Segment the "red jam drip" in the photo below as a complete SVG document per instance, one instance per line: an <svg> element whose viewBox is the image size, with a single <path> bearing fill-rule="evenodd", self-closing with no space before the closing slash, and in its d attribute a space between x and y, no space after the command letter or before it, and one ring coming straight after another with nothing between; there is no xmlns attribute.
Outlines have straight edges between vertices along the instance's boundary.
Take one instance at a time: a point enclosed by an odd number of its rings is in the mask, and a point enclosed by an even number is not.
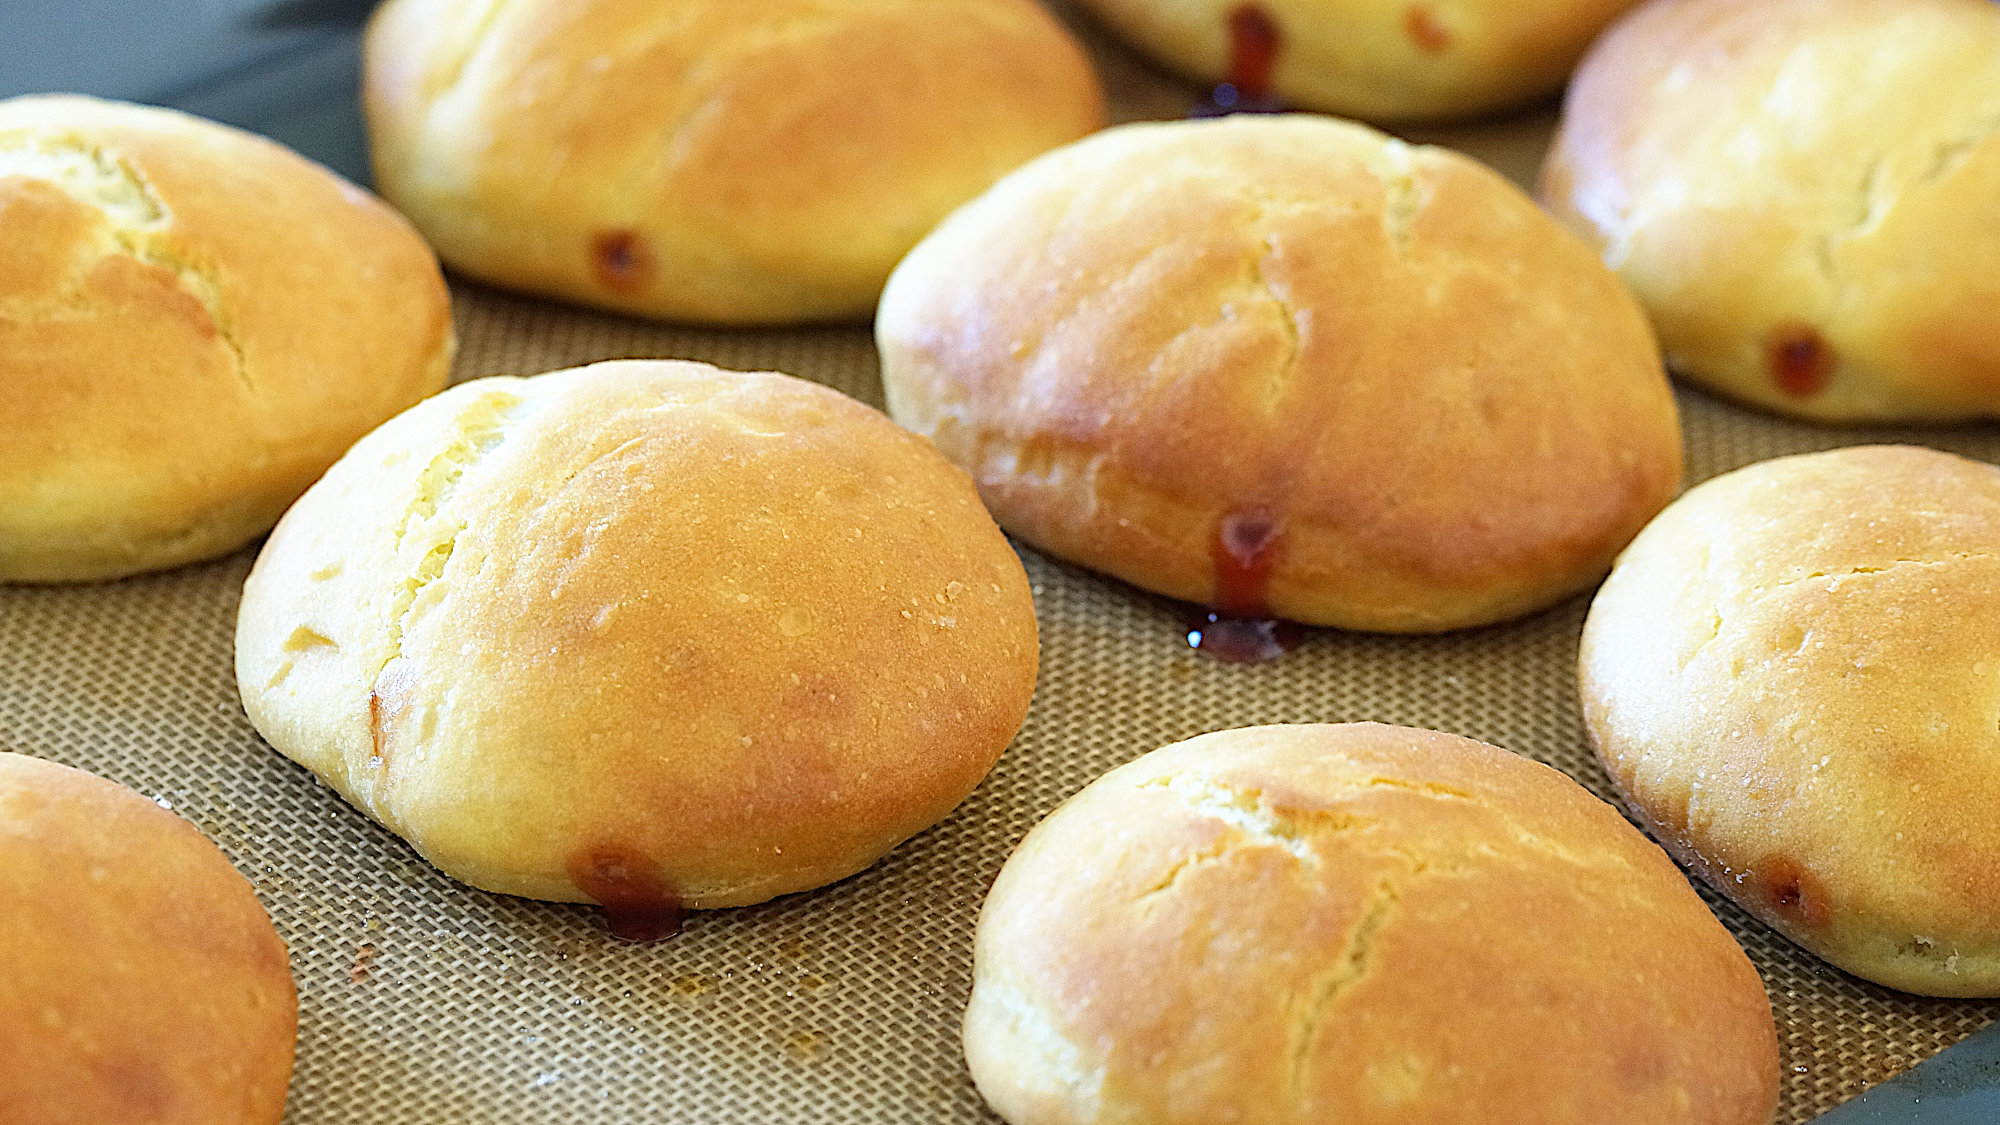
<svg viewBox="0 0 2000 1125"><path fill-rule="evenodd" d="M1210 551L1217 576L1214 606L1225 615L1252 617L1267 614L1268 585L1284 540L1282 523L1263 510L1229 514L1221 521Z"/></svg>
<svg viewBox="0 0 2000 1125"><path fill-rule="evenodd" d="M597 849L573 856L567 870L579 889L602 905L611 936L623 941L642 944L668 939L681 931L687 911L675 890L636 860L614 849Z"/></svg>
<svg viewBox="0 0 2000 1125"><path fill-rule="evenodd" d="M603 231L592 242L592 257L595 276L605 287L620 292L631 292L642 288L650 281L654 268L652 253L641 237L633 230Z"/></svg>
<svg viewBox="0 0 2000 1125"><path fill-rule="evenodd" d="M1406 12L1404 22L1406 32L1416 46L1427 53L1440 53L1451 46L1452 37L1448 29L1441 23L1429 7L1421 4L1410 7Z"/></svg>
<svg viewBox="0 0 2000 1125"><path fill-rule="evenodd" d="M1304 635L1299 625L1271 618L1267 600L1269 583L1283 544L1283 524L1266 511L1234 512L1222 520L1210 551L1217 576L1213 610L1190 622L1186 638L1189 646L1228 663L1256 663L1271 660L1297 647Z"/></svg>
<svg viewBox="0 0 2000 1125"><path fill-rule="evenodd" d="M1274 18L1255 3L1241 3L1231 10L1228 17L1229 61L1227 81L1217 86L1205 103L1196 109L1194 116L1209 117L1238 112L1276 112L1284 108L1273 94L1273 77L1283 41L1282 33Z"/></svg>
<svg viewBox="0 0 2000 1125"><path fill-rule="evenodd" d="M1766 346L1766 362L1779 389L1790 396L1804 398L1814 396L1824 389L1831 377L1834 363L1833 353L1815 329L1803 325L1794 325L1781 328L1772 334Z"/></svg>

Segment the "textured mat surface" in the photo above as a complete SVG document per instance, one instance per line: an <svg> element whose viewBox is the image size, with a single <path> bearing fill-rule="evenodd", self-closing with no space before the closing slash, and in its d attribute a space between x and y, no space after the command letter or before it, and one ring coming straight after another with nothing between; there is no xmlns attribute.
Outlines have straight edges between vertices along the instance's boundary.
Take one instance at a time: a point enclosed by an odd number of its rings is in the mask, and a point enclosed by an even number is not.
<svg viewBox="0 0 2000 1125"><path fill-rule="evenodd" d="M992 1122L966 1077L956 1033L970 981L970 936L983 891L1021 834L1059 801L1114 765L1198 732L1263 722L1378 720L1462 732L1553 764L1607 798L1610 785L1590 757L1576 712L1574 666L1582 599L1511 625L1428 639L1316 633L1290 657L1257 668L1220 665L1184 648L1181 607L1023 549L1043 628L1041 684L1026 726L986 784L947 821L841 885L753 908L695 915L680 938L642 949L611 942L594 910L491 896L454 884L261 742L239 708L230 664L234 609L255 549L212 564L127 582L73 589L0 588L0 746L86 768L154 796L204 829L253 880L291 949L303 1010L289 1121L304 1125L594 1122ZM1781 1122L1805 1121L2000 1017L2000 1003L1927 1000L1889 992L1822 965L1711 894L1710 901L1748 949L1772 994L1786 1065ZM598 315L457 284L461 376L536 372L607 357L662 356L789 371L880 405L873 346L865 328L759 332L693 331ZM1691 481L1782 453L1883 440L1913 441L2000 461L2000 428L1838 431L1788 424L1683 391ZM1531 175L1547 130L1547 113L1445 135L1519 178ZM1108 51L1101 57L1123 116L1177 115L1194 95Z"/></svg>

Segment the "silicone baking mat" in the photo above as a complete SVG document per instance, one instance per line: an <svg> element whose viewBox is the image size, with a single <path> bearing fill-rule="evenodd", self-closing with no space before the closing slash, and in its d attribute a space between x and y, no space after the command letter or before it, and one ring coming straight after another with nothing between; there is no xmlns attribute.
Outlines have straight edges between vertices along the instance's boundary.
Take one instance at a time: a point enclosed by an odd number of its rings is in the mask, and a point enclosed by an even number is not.
<svg viewBox="0 0 2000 1125"><path fill-rule="evenodd" d="M1199 732L1255 723L1369 719L1456 731L1556 765L1605 798L1611 794L1579 727L1573 667L1585 599L1503 626L1425 639L1313 631L1298 652L1263 666L1222 665L1185 648L1183 607L1022 549L1039 608L1043 647L1039 689L1025 727L986 783L946 821L845 883L756 907L694 915L679 938L641 948L612 942L595 910L488 895L453 883L260 741L240 711L231 668L232 620L254 547L219 562L125 582L78 588L0 588L0 746L78 766L137 788L202 827L253 881L290 947L302 1005L289 1121L302 1125L597 1122L992 1123L963 1067L956 1033L970 983L970 938L983 891L1022 833L1065 797L1118 763ZM1708 898L1761 970L1776 1013L1785 1070L1780 1122L1803 1122L2000 1017L2000 1003L1927 1000L1880 989L1824 966L1711 894ZM459 377L535 372L612 357L683 357L807 376L879 406L881 397L870 334L863 327L747 332L689 330L579 311L458 282ZM1785 423L1682 391L1690 481L1779 454L1880 440L1920 442L1990 460L2000 458L1998 429L1830 430ZM1182 115L1195 94L1098 43L1099 58L1121 117ZM1521 179L1531 176L1551 119L1544 113L1444 135Z"/></svg>

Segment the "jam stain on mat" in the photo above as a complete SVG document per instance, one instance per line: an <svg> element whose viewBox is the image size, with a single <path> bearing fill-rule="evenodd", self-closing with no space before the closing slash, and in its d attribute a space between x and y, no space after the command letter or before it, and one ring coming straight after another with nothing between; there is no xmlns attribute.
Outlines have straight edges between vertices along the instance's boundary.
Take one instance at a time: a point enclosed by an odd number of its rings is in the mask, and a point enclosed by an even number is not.
<svg viewBox="0 0 2000 1125"><path fill-rule="evenodd" d="M810 1029L800 1029L789 1034L785 1041L785 1050L794 1061L806 1064L816 1063L824 1060L829 1053L830 1045L826 1035Z"/></svg>
<svg viewBox="0 0 2000 1125"><path fill-rule="evenodd" d="M578 853L569 861L568 872L578 888L602 905L611 936L626 942L645 944L670 938L681 931L687 911L676 890L643 867L641 862L614 848L600 848Z"/></svg>
<svg viewBox="0 0 2000 1125"><path fill-rule="evenodd" d="M1213 607L1189 622L1186 639L1189 646L1227 663L1263 663L1297 648L1304 634L1300 625L1271 618L1267 601L1269 581L1284 540L1283 522L1261 509L1229 514L1220 522L1211 552L1217 576Z"/></svg>
<svg viewBox="0 0 2000 1125"><path fill-rule="evenodd" d="M1276 21L1256 3L1242 3L1232 9L1228 17L1229 57L1228 80L1215 88L1207 99L1192 112L1193 117L1216 117L1238 112L1268 113L1281 112L1285 107L1274 95L1272 88L1275 66L1282 47L1283 35Z"/></svg>
<svg viewBox="0 0 2000 1125"><path fill-rule="evenodd" d="M366 981L370 976L378 951L375 945L368 943L358 945L348 973L350 983L358 984Z"/></svg>
<svg viewBox="0 0 2000 1125"><path fill-rule="evenodd" d="M643 289L651 280L656 268L652 252L639 233L630 230L602 231L593 240L591 254L595 276L605 288L621 293L630 293Z"/></svg>
<svg viewBox="0 0 2000 1125"><path fill-rule="evenodd" d="M1775 329L1767 341L1766 362L1779 389L1790 396L1801 398L1811 397L1824 389L1831 376L1834 358L1833 353L1816 330L1807 325L1791 324Z"/></svg>
<svg viewBox="0 0 2000 1125"><path fill-rule="evenodd" d="M674 992L683 996L700 996L715 992L717 985L716 979L706 974L684 974L673 977L668 984Z"/></svg>

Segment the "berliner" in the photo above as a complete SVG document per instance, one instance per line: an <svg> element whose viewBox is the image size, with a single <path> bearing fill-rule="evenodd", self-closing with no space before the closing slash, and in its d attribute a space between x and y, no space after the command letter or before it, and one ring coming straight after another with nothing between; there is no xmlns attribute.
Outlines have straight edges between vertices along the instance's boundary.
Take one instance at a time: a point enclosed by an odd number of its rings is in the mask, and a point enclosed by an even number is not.
<svg viewBox="0 0 2000 1125"><path fill-rule="evenodd" d="M1629 548L1591 606L1581 648L1581 689L1585 721L1605 767L1641 820L1677 858L1775 929L1844 970L1900 990L1943 996L2000 996L2000 499L2000 468L1914 447L1858 447L1771 460L1710 480L1673 503Z"/></svg>
<svg viewBox="0 0 2000 1125"><path fill-rule="evenodd" d="M1545 217L1525 195L1473 160L1328 118L1285 115L1118 127L1036 160L954 214L896 269L876 324L889 412L969 471L1001 525L1043 549L1159 593L1234 613L1369 630L1421 633L1494 622L1547 606L1598 581L1618 549L1675 493L1683 466L1677 414L1653 338L1638 305L1585 245Z"/></svg>
<svg viewBox="0 0 2000 1125"><path fill-rule="evenodd" d="M549 900L599 902L636 926L669 928L678 909L743 905L844 878L945 816L985 775L1021 724L1036 680L1036 617L1022 565L960 471L877 412L826 388L778 374L738 374L687 362L608 363L526 379L495 377L458 385L371 433L283 518L246 582L237 628L237 677L248 717L273 746L307 767L453 877L485 889Z"/></svg>
<svg viewBox="0 0 2000 1125"><path fill-rule="evenodd" d="M964 1041L973 1076L983 1096L1011 1125L1208 1125L1212 1123L1402 1125L1765 1125L1776 1106L1779 1058L1771 1010L1755 969L1666 855L1605 804L1556 771L1465 737L1374 724L1253 727L1204 735L1149 754L1095 781L1032 830L1003 868L979 917Z"/></svg>
<svg viewBox="0 0 2000 1125"><path fill-rule="evenodd" d="M1105 112L1094 74L1078 43L1034 0L518 0L389 0L375 14L365 40L364 95L377 182L458 272L505 286L647 316L722 325L865 319L894 263L947 212L1029 157L1098 128Z"/></svg>
<svg viewBox="0 0 2000 1125"><path fill-rule="evenodd" d="M65 582L114 578L218 556L269 530L283 511L363 433L445 384L454 350L448 293L431 251L401 218L368 194L273 142L177 112L65 95L0 101L0 381L9 399L0 416L0 582Z"/></svg>
<svg viewBox="0 0 2000 1125"><path fill-rule="evenodd" d="M1707 389L1771 411L1824 422L1935 421L2000 416L2000 4L1976 0L1655 0L1619 24L1594 48L1571 87L1540 191L1549 209L1591 241L1646 305L1675 372Z"/></svg>

